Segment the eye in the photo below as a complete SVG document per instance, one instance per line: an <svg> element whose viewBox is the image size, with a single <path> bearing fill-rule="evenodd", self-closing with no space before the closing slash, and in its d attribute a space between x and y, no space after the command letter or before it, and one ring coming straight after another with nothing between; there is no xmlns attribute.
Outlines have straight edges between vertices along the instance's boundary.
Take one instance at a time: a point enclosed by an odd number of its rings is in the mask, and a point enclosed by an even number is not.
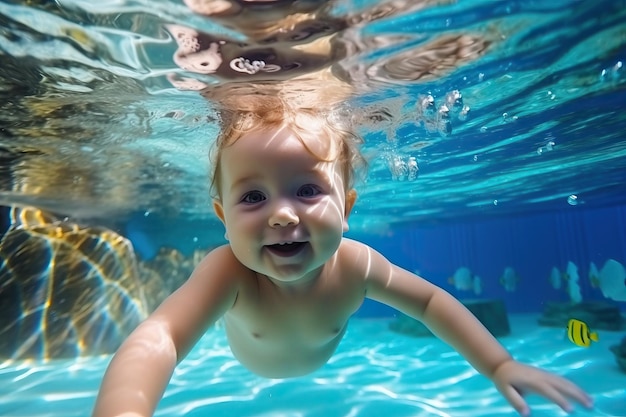
<svg viewBox="0 0 626 417"><path fill-rule="evenodd" d="M248 204L254 204L259 203L265 200L267 198L259 191L253 191L246 193L241 200L241 202Z"/></svg>
<svg viewBox="0 0 626 417"><path fill-rule="evenodd" d="M297 195L301 197L309 198L314 197L321 193L321 190L316 186L311 184L307 184L307 185L302 186L298 191Z"/></svg>

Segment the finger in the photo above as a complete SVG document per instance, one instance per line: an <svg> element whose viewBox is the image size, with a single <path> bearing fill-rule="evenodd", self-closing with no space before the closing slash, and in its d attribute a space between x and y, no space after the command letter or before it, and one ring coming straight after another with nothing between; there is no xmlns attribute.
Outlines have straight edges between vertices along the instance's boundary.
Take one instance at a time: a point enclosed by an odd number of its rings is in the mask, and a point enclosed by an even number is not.
<svg viewBox="0 0 626 417"><path fill-rule="evenodd" d="M578 402L588 408L593 408L593 400L588 394L575 384L568 380L559 378L559 380L554 382L552 385L556 387L563 395L569 398Z"/></svg>
<svg viewBox="0 0 626 417"><path fill-rule="evenodd" d="M570 403L558 388L563 388L560 383L557 389L553 384L546 384L539 392L548 399L552 401L565 411L569 413L573 410L572 406Z"/></svg>
<svg viewBox="0 0 626 417"><path fill-rule="evenodd" d="M523 416L527 416L530 414L530 410L526 402L523 397L516 389L511 386L505 386L500 389L500 391L505 398L518 413Z"/></svg>

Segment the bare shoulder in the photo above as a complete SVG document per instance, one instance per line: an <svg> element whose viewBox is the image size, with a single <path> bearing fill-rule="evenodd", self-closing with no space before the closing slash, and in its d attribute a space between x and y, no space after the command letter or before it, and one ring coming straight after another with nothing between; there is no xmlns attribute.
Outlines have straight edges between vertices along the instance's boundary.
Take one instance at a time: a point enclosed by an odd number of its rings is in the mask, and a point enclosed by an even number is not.
<svg viewBox="0 0 626 417"><path fill-rule="evenodd" d="M149 321L161 323L168 332L175 345L179 360L184 357L204 331L229 310L234 304L240 287L241 265L234 256L230 247L222 246L210 251L197 266L187 281L164 301L150 317Z"/></svg>
<svg viewBox="0 0 626 417"><path fill-rule="evenodd" d="M371 249L369 246L359 241L347 238L344 237L341 242L339 250L342 251L346 251L346 253L354 254L360 251Z"/></svg>
<svg viewBox="0 0 626 417"><path fill-rule="evenodd" d="M210 251L199 263L196 267L185 285L190 287L195 291L202 293L209 291L212 293L218 292L224 295L229 295L234 296L242 282L250 273L250 270L240 263L234 254L230 246L227 244L218 247Z"/></svg>
<svg viewBox="0 0 626 417"><path fill-rule="evenodd" d="M358 241L346 238L343 238L340 246L338 255L342 261L346 260L357 265L363 265L363 261L386 261L383 255L368 245Z"/></svg>
<svg viewBox="0 0 626 417"><path fill-rule="evenodd" d="M207 274L212 274L216 276L227 275L236 275L245 267L238 261L229 245L225 244L210 251L200 262L196 267L191 277Z"/></svg>
<svg viewBox="0 0 626 417"><path fill-rule="evenodd" d="M352 239L344 238L338 250L338 260L347 273L351 275L359 275L362 279L367 280L377 275L384 274L384 270L388 270L391 264L384 256L374 249L366 244Z"/></svg>
<svg viewBox="0 0 626 417"><path fill-rule="evenodd" d="M340 248L340 262L351 270L351 275L358 275L364 280L367 297L406 311L408 305L419 307L425 305L432 295L440 289L426 280L391 262L379 252L367 245L353 240L344 239Z"/></svg>
<svg viewBox="0 0 626 417"><path fill-rule="evenodd" d="M184 311L188 314L192 314L194 310L199 315L212 321L216 319L232 306L236 298L244 268L236 258L227 244L212 250L200 261L187 281L166 300L158 309L167 314L172 314L172 310Z"/></svg>

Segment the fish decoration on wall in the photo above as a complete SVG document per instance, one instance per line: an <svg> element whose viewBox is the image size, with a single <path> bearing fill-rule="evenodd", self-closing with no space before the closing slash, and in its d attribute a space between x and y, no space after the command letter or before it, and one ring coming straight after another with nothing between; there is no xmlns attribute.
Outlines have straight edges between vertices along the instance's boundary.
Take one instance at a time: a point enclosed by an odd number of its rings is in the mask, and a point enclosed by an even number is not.
<svg viewBox="0 0 626 417"><path fill-rule="evenodd" d="M566 290L569 296L570 300L574 303L581 303L582 299L581 289L579 284L579 280L578 267L571 261L569 261L566 268L566 284L567 282Z"/></svg>
<svg viewBox="0 0 626 417"><path fill-rule="evenodd" d="M518 283L520 279L513 267L506 267L500 279L501 284L507 292L514 292L517 288Z"/></svg>
<svg viewBox="0 0 626 417"><path fill-rule="evenodd" d="M594 262L590 262L590 264L588 274L589 281L593 287L597 287L597 284L599 284L599 278L600 274L598 269L595 263Z"/></svg>
<svg viewBox="0 0 626 417"><path fill-rule="evenodd" d="M482 282L481 278L473 274L469 268L465 267L459 267L452 276L448 278L448 283L454 286L457 290L464 291L473 291L475 295L480 295L482 292Z"/></svg>
<svg viewBox="0 0 626 417"><path fill-rule="evenodd" d="M583 299L579 282L580 278L578 272L578 267L574 262L568 261L565 271L561 272L556 266L552 268L549 278L550 283L553 288L558 290L562 288L566 291L571 302L576 304L582 302Z"/></svg>
<svg viewBox="0 0 626 417"><path fill-rule="evenodd" d="M552 267L549 279L551 285L554 289L559 290L561 287L563 278L561 273L559 269L555 266L553 267Z"/></svg>
<svg viewBox="0 0 626 417"><path fill-rule="evenodd" d="M593 274L593 276L590 270L590 278L592 287L598 288L601 290L604 297L616 301L626 301L626 268L619 262L613 259L608 259L600 271Z"/></svg>

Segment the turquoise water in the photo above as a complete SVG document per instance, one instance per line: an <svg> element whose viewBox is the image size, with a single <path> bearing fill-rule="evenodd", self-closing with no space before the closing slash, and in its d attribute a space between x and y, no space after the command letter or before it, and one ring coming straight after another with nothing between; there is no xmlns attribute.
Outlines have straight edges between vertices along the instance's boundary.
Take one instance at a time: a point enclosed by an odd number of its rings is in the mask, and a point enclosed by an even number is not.
<svg viewBox="0 0 626 417"><path fill-rule="evenodd" d="M626 11L624 0L460 0L456 2L416 1L403 4L425 6L338 33L338 41L359 51L330 64L337 74L348 73L362 89L344 110L362 122L369 173L357 186L359 197L350 221L351 233L378 249L401 266L417 272L461 298L478 296L455 288L447 281L457 268L467 267L483 278L483 296L503 299L511 313L512 334L500 340L518 359L570 378L592 394L597 405L593 411L576 408L576 416L626 416L626 375L620 372L608 347L618 343L625 333L600 331L600 341L583 350L566 341L564 330L536 326L536 314L547 301L568 302L569 294L548 282L551 267L565 268L570 260L578 266L583 299L607 301L588 279L591 261L600 266L609 258L626 264ZM106 227L131 239L137 258L151 259L162 247L174 247L186 255L224 243L223 228L212 212L208 189L208 150L216 134L214 106L195 91L177 88L171 77L186 77L212 85L224 80L181 68L174 60L178 45L168 26L173 24L217 36L238 36L223 26L194 13L180 1L18 1L0 0L0 201L3 230L8 226L8 207L36 206L72 224ZM327 365L309 376L286 381L254 377L233 359L221 329L210 330L176 371L156 416L453 416L511 416L516 415L491 384L451 350L436 339L413 339L387 330L390 311L367 304L352 321L345 339ZM69 359L15 361L0 359L0 417L88 416L110 355ZM418 104L429 95L439 109L457 91L470 112L454 109L449 125L433 125ZM535 416L559 416L565 414L539 397L529 397ZM514 267L521 277L516 292L506 292L499 280L505 267ZM337 1L335 15L376 5L379 0ZM410 180L393 169L414 157L419 166L419 176ZM0 274L0 312L8 304L5 288L8 276Z"/></svg>
<svg viewBox="0 0 626 417"><path fill-rule="evenodd" d="M359 92L348 112L361 116L378 115L377 123L364 123L365 154L371 162L366 181L358 186L359 196L350 226L356 231L383 234L389 225L441 223L458 219L516 215L529 212L572 209L572 204L596 207L624 203L626 144L622 132L626 131L626 69L625 30L626 10L623 0L585 1L572 0L546 1L485 0L437 1L395 2L425 6L421 10L402 12L337 35L338 42L360 52L331 64L336 73L350 73ZM207 188L208 161L205 157L216 132L211 105L195 91L177 89L167 76L186 77L209 83L221 83L214 76L183 70L173 60L178 45L167 25L174 24L219 36L230 33L224 27L194 13L180 2L70 0L61 2L0 2L0 13L5 31L1 33L0 104L0 147L5 167L0 172L0 205L33 204L77 220L134 233L159 245L204 247L224 242L220 225L213 214ZM449 132L430 126L419 115L418 100L430 94L438 108L456 90L470 109L465 120L451 114ZM395 181L391 168L397 156L403 162L414 156L419 166L419 178L414 181ZM370 0L338 0L335 13L340 16L352 8L360 10L381 2Z"/></svg>
<svg viewBox="0 0 626 417"><path fill-rule="evenodd" d="M156 414L160 417L174 416L337 417L378 417L382 415L397 417L517 416L489 381L474 370L455 352L437 339L405 336L388 331L389 319L352 319L345 337L332 358L324 367L308 376L285 380L274 380L257 377L241 366L231 354L223 331L219 329L210 330L177 369ZM589 390L595 401L595 407L592 411L576 406L575 416L626 416L626 392L624 388L624 374L619 371L607 347L618 342L619 333L599 331L600 341L587 348L576 347L567 340L564 330L536 326L537 315L511 315L511 335L499 339L518 359L565 376ZM47 363L5 363L0 366L0 415L8 417L79 417L89 415L96 395L100 377L108 362L109 356L64 361L51 361ZM567 415L555 405L533 395L527 397L534 416L550 417Z"/></svg>

